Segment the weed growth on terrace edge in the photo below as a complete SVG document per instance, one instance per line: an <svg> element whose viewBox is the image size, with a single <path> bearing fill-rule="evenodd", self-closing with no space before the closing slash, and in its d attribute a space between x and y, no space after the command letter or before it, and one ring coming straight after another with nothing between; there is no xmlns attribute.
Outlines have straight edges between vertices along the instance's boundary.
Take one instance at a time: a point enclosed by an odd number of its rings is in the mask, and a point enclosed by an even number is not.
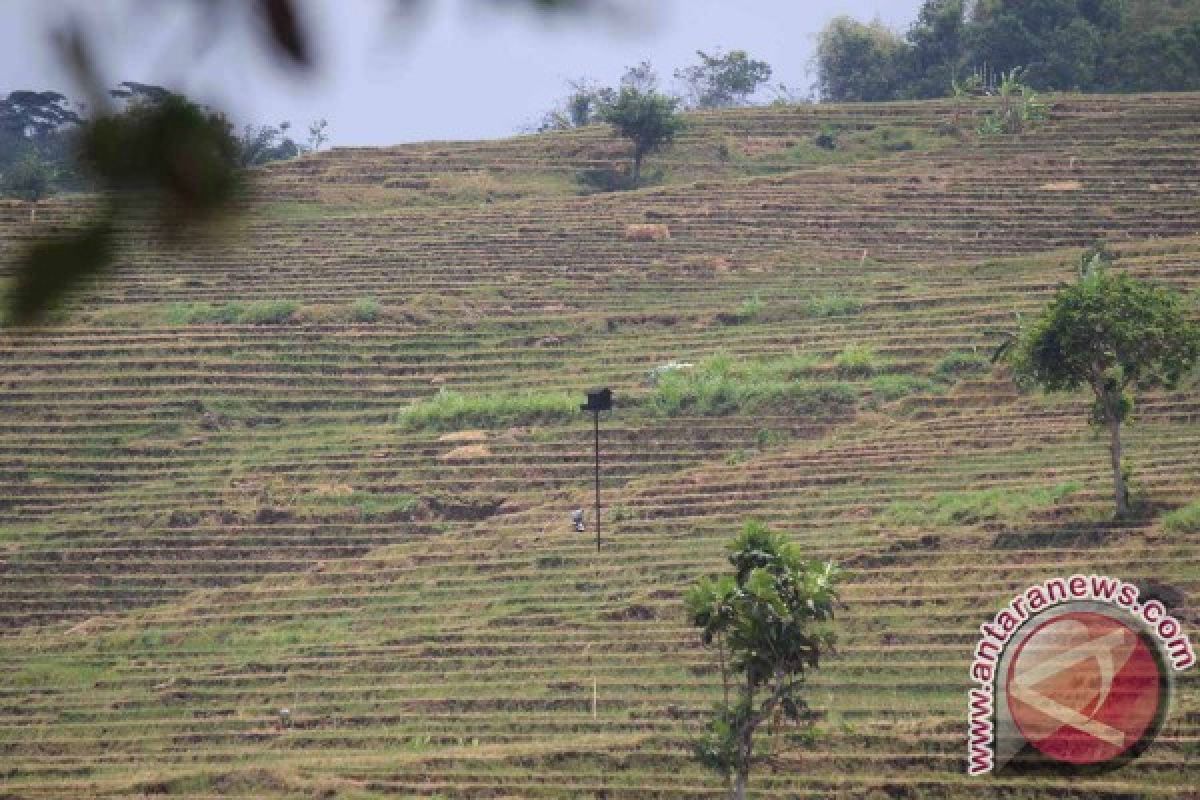
<svg viewBox="0 0 1200 800"><path fill-rule="evenodd" d="M1069 482L1045 488L1021 489L996 488L984 490L940 493L932 498L912 501L895 501L885 508L885 516L894 522L907 525L967 525L990 521L1017 523L1024 521L1031 512L1051 507L1080 489L1079 483Z"/></svg>
<svg viewBox="0 0 1200 800"><path fill-rule="evenodd" d="M494 392L479 394L468 394L450 390L442 390L430 399L418 402L398 414L397 422L401 427L411 430L449 431L472 427L482 428L570 419L578 416L579 398L565 392L555 391Z"/></svg>
<svg viewBox="0 0 1200 800"><path fill-rule="evenodd" d="M983 354L965 351L954 351L939 360L934 370L935 375L941 379L954 380L961 376L987 372L991 367L990 359Z"/></svg>
<svg viewBox="0 0 1200 800"><path fill-rule="evenodd" d="M1200 500L1196 500L1163 516L1162 521L1163 527L1170 531L1182 533L1200 533Z"/></svg>
<svg viewBox="0 0 1200 800"><path fill-rule="evenodd" d="M864 304L862 300L856 296L840 294L827 294L811 298L805 305L805 312L809 317L822 318L851 315L859 313L862 309Z"/></svg>
<svg viewBox="0 0 1200 800"><path fill-rule="evenodd" d="M357 299L350 307L350 317L351 321L361 323L369 323L377 321L381 314L381 305L377 299L370 297Z"/></svg>
<svg viewBox="0 0 1200 800"><path fill-rule="evenodd" d="M874 350L868 346L860 345L849 345L835 357L835 367L839 375L849 378L858 377L868 377L875 374L878 370L880 365L879 360Z"/></svg>
<svg viewBox="0 0 1200 800"><path fill-rule="evenodd" d="M673 371L662 375L648 401L651 412L669 416L686 415L719 416L741 413L770 413L821 416L834 416L848 411L856 405L858 394L852 385L834 382L806 382L801 379L813 370L817 362L809 356L794 355L771 359L736 361L727 354L717 354L688 370Z"/></svg>
<svg viewBox="0 0 1200 800"><path fill-rule="evenodd" d="M290 322L299 308L299 304L293 301L284 300L244 302L235 302L226 304L194 303L176 303L168 309L166 318L169 325L231 324L275 325Z"/></svg>
<svg viewBox="0 0 1200 800"><path fill-rule="evenodd" d="M869 384L871 391L873 406L886 402L891 402L916 393L932 393L939 388L936 383L922 376L906 374L889 374L873 377Z"/></svg>

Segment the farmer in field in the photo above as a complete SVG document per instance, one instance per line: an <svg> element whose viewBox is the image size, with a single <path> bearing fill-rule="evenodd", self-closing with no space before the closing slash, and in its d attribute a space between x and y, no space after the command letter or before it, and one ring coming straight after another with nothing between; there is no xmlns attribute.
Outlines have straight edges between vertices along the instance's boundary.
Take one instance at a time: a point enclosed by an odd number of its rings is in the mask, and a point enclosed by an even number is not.
<svg viewBox="0 0 1200 800"><path fill-rule="evenodd" d="M582 508L571 511L571 519L575 532L582 532L586 530L585 521L585 513Z"/></svg>

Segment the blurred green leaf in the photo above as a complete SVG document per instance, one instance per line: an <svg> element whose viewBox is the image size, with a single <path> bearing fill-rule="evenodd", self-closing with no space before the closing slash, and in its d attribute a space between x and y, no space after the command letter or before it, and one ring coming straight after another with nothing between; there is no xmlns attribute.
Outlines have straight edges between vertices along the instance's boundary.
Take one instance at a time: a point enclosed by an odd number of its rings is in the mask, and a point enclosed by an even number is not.
<svg viewBox="0 0 1200 800"><path fill-rule="evenodd" d="M87 278L101 272L111 263L113 251L113 231L111 222L107 217L82 231L33 244L18 263L14 284L6 301L13 324L29 324L35 322L46 312L58 304L68 291Z"/></svg>

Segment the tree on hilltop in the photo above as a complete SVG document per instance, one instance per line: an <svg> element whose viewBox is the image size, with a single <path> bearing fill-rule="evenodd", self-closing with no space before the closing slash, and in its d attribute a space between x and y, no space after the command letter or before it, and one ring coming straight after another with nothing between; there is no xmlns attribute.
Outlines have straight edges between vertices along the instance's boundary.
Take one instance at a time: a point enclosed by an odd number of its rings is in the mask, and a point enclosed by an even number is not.
<svg viewBox="0 0 1200 800"><path fill-rule="evenodd" d="M703 645L718 649L724 693L705 737L695 745L698 760L723 775L730 786L730 800L745 799L751 767L762 758L754 753L754 734L763 723L779 715L795 722L805 719L809 712L801 689L808 672L819 667L821 655L830 652L835 638L827 624L833 616L841 572L831 563L802 560L796 547L761 523L750 521L728 547L733 572L717 579L703 578L685 594L689 623L701 629Z"/></svg>
<svg viewBox="0 0 1200 800"><path fill-rule="evenodd" d="M693 107L704 109L733 107L745 104L753 93L772 76L772 69L768 63L750 58L745 50L734 50L726 54L717 51L711 54L698 50L699 64L678 70L673 74L686 86Z"/></svg>
<svg viewBox="0 0 1200 800"><path fill-rule="evenodd" d="M1125 518L1130 512L1129 469L1123 462L1121 427L1132 411L1131 389L1157 386L1174 387L1200 358L1200 326L1188 319L1182 296L1172 290L1140 281L1127 274L1111 274L1101 254L1085 259L1084 273L1076 283L1060 289L1040 316L1025 329L1001 355L1011 363L1018 384L1037 386L1048 392L1076 390L1087 385L1094 395L1090 422L1108 429L1116 515Z"/></svg>
<svg viewBox="0 0 1200 800"><path fill-rule="evenodd" d="M654 90L643 91L626 85L611 104L603 108L602 119L612 126L617 134L633 142L631 183L635 188L640 180L642 164L645 156L659 151L671 143L683 127L683 121L677 110L680 101Z"/></svg>

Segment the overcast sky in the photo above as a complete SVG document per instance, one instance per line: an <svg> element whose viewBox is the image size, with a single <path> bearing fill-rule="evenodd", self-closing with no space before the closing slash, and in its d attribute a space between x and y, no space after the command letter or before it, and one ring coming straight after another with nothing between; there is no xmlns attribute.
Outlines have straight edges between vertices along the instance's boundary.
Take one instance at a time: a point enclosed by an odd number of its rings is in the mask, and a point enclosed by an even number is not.
<svg viewBox="0 0 1200 800"><path fill-rule="evenodd" d="M192 7L204 4L177 0L3 0L5 14L0 33L0 93L20 88L53 89L79 96L49 43L49 32L74 13L92 35L103 74L110 85L125 79L166 85L230 112L238 121L273 122L288 119L303 129L312 118L327 117L334 145L374 145L433 139L465 139L509 136L534 122L565 93L566 80L586 76L608 84L616 83L625 66L649 59L669 89L674 69L695 61L695 49L743 49L774 67L773 82L808 91L813 79L810 69L816 33L835 15L848 14L865 20L877 17L898 30L906 29L921 0L636 0L637 17L620 22L588 18L551 22L522 13L492 11L471 0L428 0L421 20L396 20L388 0L298 0L317 50L317 69L301 78L276 64L260 47L249 15L204 47L201 43L204 26Z"/></svg>

